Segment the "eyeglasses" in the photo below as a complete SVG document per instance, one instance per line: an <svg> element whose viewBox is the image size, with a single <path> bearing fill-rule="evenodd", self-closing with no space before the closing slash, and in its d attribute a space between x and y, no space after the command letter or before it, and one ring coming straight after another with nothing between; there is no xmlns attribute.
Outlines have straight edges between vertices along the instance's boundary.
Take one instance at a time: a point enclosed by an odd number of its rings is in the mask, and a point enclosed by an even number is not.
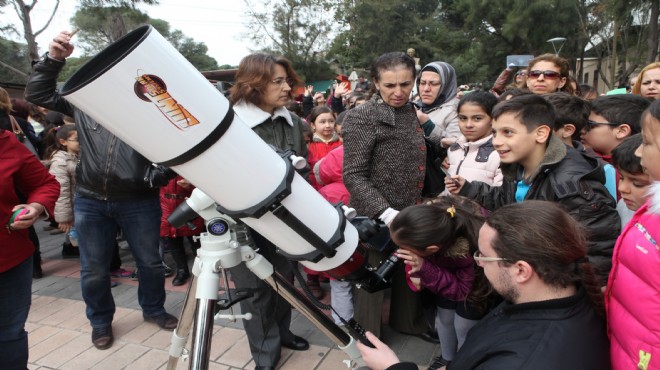
<svg viewBox="0 0 660 370"><path fill-rule="evenodd" d="M271 81L272 83L281 87L282 87L284 83L291 87L295 84L295 80L292 78L278 78Z"/></svg>
<svg viewBox="0 0 660 370"><path fill-rule="evenodd" d="M545 79L552 80L554 80L560 78L560 73L555 71L550 70L542 71L538 70L534 70L529 72L528 73L529 77L533 79L536 79L543 75Z"/></svg>
<svg viewBox="0 0 660 370"><path fill-rule="evenodd" d="M587 129L589 130L600 125L606 125L615 127L621 125L621 123L605 122L597 122L589 120L587 120Z"/></svg>
<svg viewBox="0 0 660 370"><path fill-rule="evenodd" d="M426 81L422 80L419 82L419 86L422 87L428 86L433 87L437 87L441 85L441 82L439 81Z"/></svg>
<svg viewBox="0 0 660 370"><path fill-rule="evenodd" d="M481 251L477 250L474 254L473 257L475 261L484 262L489 262L504 261L508 260L506 258L496 257L487 257L482 255Z"/></svg>

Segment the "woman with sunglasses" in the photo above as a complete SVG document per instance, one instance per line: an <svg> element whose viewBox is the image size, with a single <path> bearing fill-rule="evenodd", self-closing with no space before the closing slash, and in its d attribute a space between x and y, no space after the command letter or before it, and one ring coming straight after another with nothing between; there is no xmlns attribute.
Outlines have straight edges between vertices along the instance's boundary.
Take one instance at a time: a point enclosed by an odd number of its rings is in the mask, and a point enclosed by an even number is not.
<svg viewBox="0 0 660 370"><path fill-rule="evenodd" d="M300 118L286 109L286 105L292 100L292 87L302 83L287 59L266 54L256 53L246 56L241 60L236 76L236 81L230 92L230 101L237 116L268 144L279 150L291 150L299 156L306 158L308 153L303 134L303 124ZM240 301L241 311L252 313L253 319L243 321L256 370L274 370L281 356L281 347L297 350L307 350L310 344L304 339L293 334L289 328L291 320L291 306L264 282L248 269L243 263L229 270L237 289L251 288L253 292L253 297ZM272 263L276 271L286 277L293 278L292 268L286 258L276 252L276 247L261 235L252 231L255 246L264 257ZM310 170L306 167L298 172L307 179Z"/></svg>
<svg viewBox="0 0 660 370"><path fill-rule="evenodd" d="M527 87L533 94L544 94L563 91L573 95L573 90L570 84L568 83L570 66L567 60L553 54L544 54L535 58L529 62L529 66L527 72Z"/></svg>

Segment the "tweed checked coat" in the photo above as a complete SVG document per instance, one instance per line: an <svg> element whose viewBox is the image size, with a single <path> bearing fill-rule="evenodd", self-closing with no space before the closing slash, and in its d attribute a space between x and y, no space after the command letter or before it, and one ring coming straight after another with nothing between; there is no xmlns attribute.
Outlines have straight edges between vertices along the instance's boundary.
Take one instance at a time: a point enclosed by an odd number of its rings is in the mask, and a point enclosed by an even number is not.
<svg viewBox="0 0 660 370"><path fill-rule="evenodd" d="M403 108L395 108L385 104L380 95L375 94L368 102L349 111L345 119L342 132L344 140L344 163L343 174L344 182L351 196L351 205L359 214L374 218L389 207L398 210L417 203L421 198L421 191L424 183L426 150L424 135L412 104L408 102Z"/></svg>

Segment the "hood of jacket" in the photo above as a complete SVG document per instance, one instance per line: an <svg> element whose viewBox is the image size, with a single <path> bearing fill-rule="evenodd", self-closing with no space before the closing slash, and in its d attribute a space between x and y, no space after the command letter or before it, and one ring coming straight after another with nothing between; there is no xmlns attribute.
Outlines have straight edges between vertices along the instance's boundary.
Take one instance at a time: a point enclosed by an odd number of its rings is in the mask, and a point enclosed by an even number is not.
<svg viewBox="0 0 660 370"><path fill-rule="evenodd" d="M457 80L455 70L450 64L439 61L430 63L423 67L416 81L417 92L419 89L421 73L425 71L431 71L439 74L441 83L441 88L434 102L428 105L422 103L422 112L427 113L436 109L445 103L455 98L457 94Z"/></svg>

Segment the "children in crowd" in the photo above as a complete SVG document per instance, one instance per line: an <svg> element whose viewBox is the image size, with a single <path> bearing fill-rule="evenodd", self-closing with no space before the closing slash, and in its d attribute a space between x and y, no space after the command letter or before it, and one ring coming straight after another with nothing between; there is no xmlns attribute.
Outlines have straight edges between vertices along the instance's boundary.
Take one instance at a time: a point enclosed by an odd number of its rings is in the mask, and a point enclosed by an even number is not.
<svg viewBox="0 0 660 370"><path fill-rule="evenodd" d="M176 265L176 274L172 281L172 285L177 286L183 285L190 277L190 272L188 266L184 243L184 237L188 237L194 250L199 249L199 241L195 242L191 237L195 235L199 235L203 230L203 219L199 217L195 218L192 222L192 227L187 225L180 228L175 228L169 223L167 219L177 207L189 197L194 187L186 180L179 175L173 179L165 186L160 189L160 200L162 213L160 231L161 242L164 250L169 250Z"/></svg>
<svg viewBox="0 0 660 370"><path fill-rule="evenodd" d="M640 132L640 118L643 111L649 106L649 101L636 95L626 94L614 95L600 96L591 103L591 112L582 136L582 140L584 144L590 147L606 162L612 164L612 150L618 146L625 138ZM617 190L617 199L621 198Z"/></svg>
<svg viewBox="0 0 660 370"><path fill-rule="evenodd" d="M586 229L589 234L589 259L597 268L597 274L604 282L610 269L613 246L620 229L620 219L616 210L616 204L605 188L603 168L596 159L584 155L573 148L569 148L557 137L552 134L555 120L554 109L542 96L531 94L500 103L493 109L493 144L500 156L504 180L501 187L492 187L478 181L468 182L460 176L451 176L444 180L449 192L462 195L475 200L489 210L494 210L506 204L532 199L553 201L562 204Z"/></svg>
<svg viewBox="0 0 660 370"><path fill-rule="evenodd" d="M660 322L657 314L660 310L660 275L658 268L660 253L658 242L660 238L660 154L660 101L655 100L642 116L642 144L634 154L641 157L641 166L653 182L649 189L650 199L639 208L631 220L627 223L616 244L613 257L613 265L605 295L608 324L608 334L610 338L612 369L616 370L637 369L658 369L660 354Z"/></svg>
<svg viewBox="0 0 660 370"><path fill-rule="evenodd" d="M641 134L636 134L627 138L618 146L612 151L612 158L619 175L618 189L621 194L621 198L617 204L617 210L621 218L621 222L622 228L626 225L633 215L648 199L648 188L651 183L648 174L644 173L640 162L640 158L635 155L635 152L642 143L642 139Z"/></svg>
<svg viewBox="0 0 660 370"><path fill-rule="evenodd" d="M415 286L414 290L427 289L436 295L436 327L440 340L441 356L437 357L428 369L435 370L450 363L465 340L468 332L485 313L487 304L483 295L486 283L483 279L483 273L476 276L473 255L478 249L478 235L484 219L479 206L469 200L454 196L438 197L426 204L411 206L402 210L390 225L390 232L393 242L400 248L396 254L406 265L406 269Z"/></svg>
<svg viewBox="0 0 660 370"><path fill-rule="evenodd" d="M342 174L343 166L344 146L339 146L331 151L323 158L317 162L313 169L313 175L320 187L318 191L325 199L334 204L341 202L346 205L350 205L350 195L343 182ZM346 281L340 281L332 278L329 280L331 293L332 317L337 325L343 325L342 320L338 317L348 320L354 317L353 296L353 283ZM308 271L308 279L310 275Z"/></svg>
<svg viewBox="0 0 660 370"><path fill-rule="evenodd" d="M480 91L463 96L458 103L458 117L461 134L455 143L450 146L448 152L449 174L454 175L460 175L469 181L480 181L492 186L501 186L503 177L499 167L500 159L492 144L492 135L491 116L493 107L497 104L497 98L488 92Z"/></svg>
<svg viewBox="0 0 660 370"><path fill-rule="evenodd" d="M595 152L581 143L580 138L584 129L587 125L590 113L590 104L585 100L570 94L563 92L544 94L543 97L551 103L555 110L555 120L554 135L556 135L567 145L575 148L584 154L594 157L600 158ZM611 164L601 161L604 165L605 177L605 185L612 197L616 198L617 177L615 168Z"/></svg>
<svg viewBox="0 0 660 370"><path fill-rule="evenodd" d="M64 125L60 127L51 128L49 135L55 136L52 141L56 144L46 148L45 157L49 158L50 164L49 171L57 180L60 184L60 194L55 206L54 219L57 223L59 229L66 234L61 253L63 258L78 258L79 254L76 237L70 239L70 235L74 235L74 230L73 226L74 218L73 207L76 179L76 168L78 161L80 146L78 140L78 134L75 125Z"/></svg>
<svg viewBox="0 0 660 370"><path fill-rule="evenodd" d="M310 125L313 131L313 139L309 146L308 163L311 169L322 158L326 156L331 150L341 145L341 142L335 128L335 124L336 120L333 112L328 106L320 106L313 108L310 117ZM313 180L311 185L314 185Z"/></svg>

